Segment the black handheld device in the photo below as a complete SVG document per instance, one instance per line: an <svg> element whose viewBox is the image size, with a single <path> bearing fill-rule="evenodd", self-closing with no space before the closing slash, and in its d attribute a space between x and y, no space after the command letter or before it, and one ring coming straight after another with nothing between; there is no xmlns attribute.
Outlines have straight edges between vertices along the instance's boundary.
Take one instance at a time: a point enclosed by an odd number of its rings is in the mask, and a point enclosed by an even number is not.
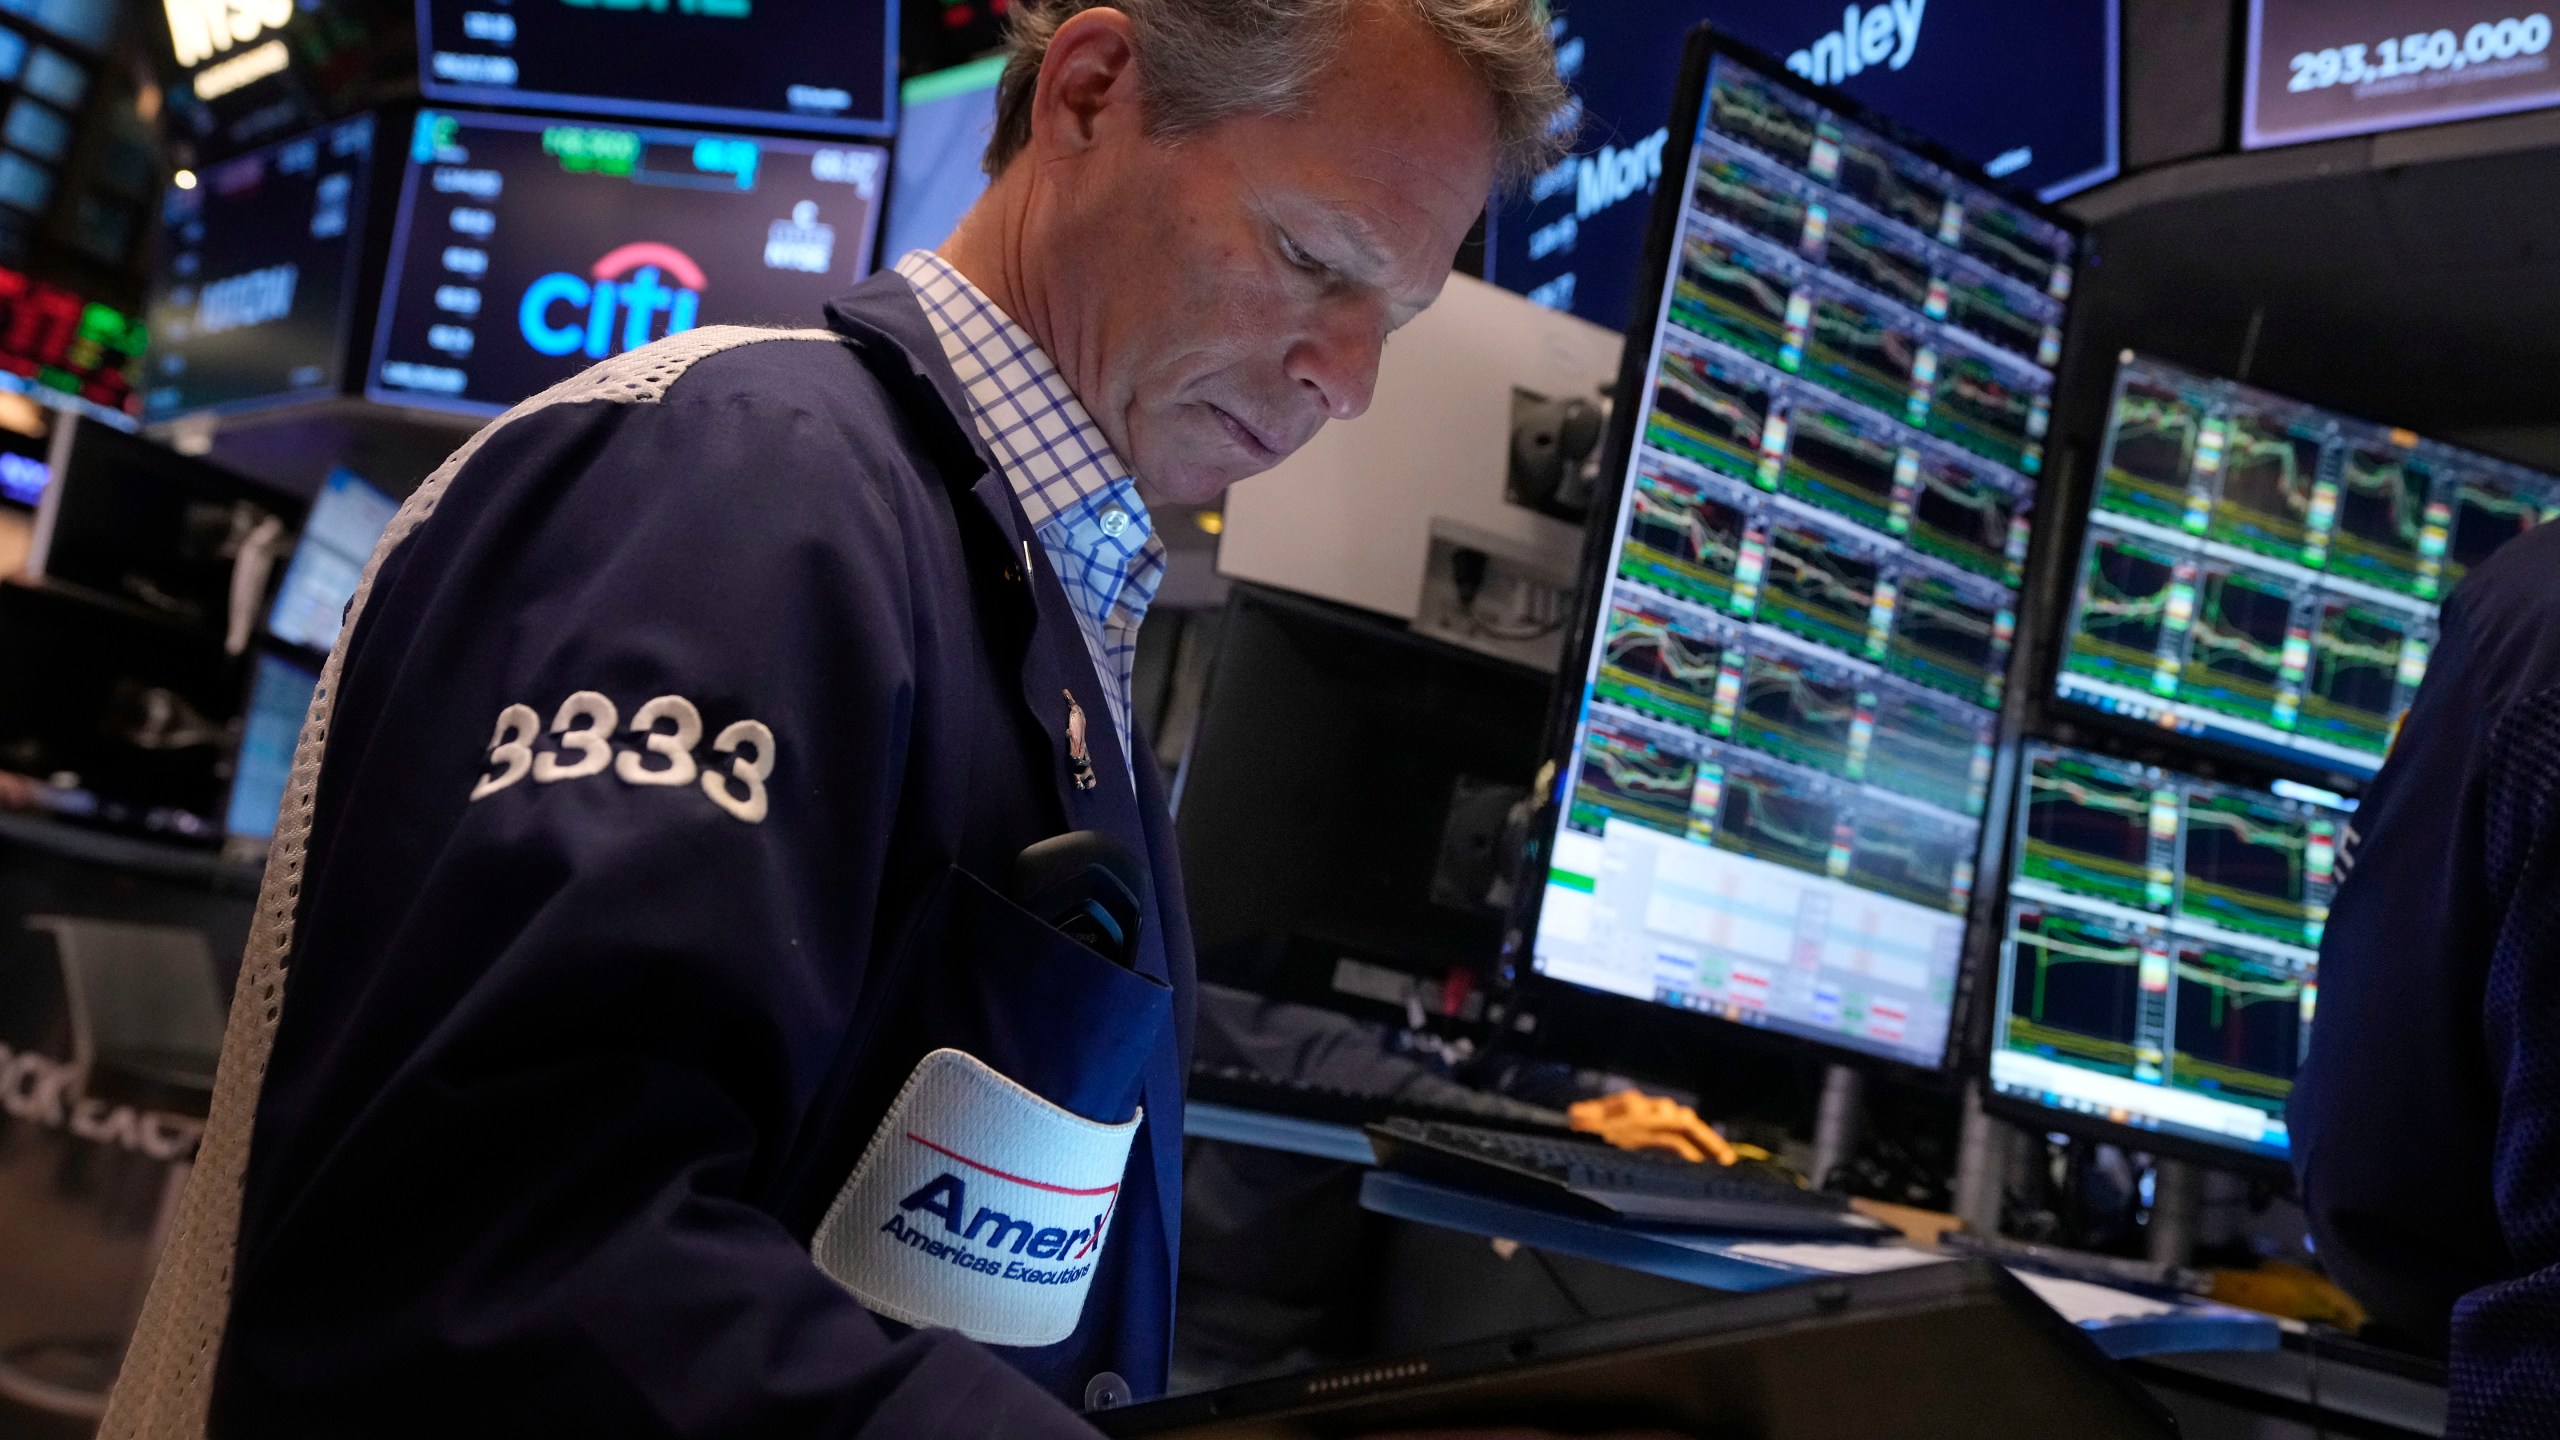
<svg viewBox="0 0 2560 1440"><path fill-rule="evenodd" d="M1023 850L1014 861L1009 888L1010 898L1075 941L1122 966L1135 966L1148 884L1145 866L1122 843L1096 830L1078 830L1041 840Z"/></svg>

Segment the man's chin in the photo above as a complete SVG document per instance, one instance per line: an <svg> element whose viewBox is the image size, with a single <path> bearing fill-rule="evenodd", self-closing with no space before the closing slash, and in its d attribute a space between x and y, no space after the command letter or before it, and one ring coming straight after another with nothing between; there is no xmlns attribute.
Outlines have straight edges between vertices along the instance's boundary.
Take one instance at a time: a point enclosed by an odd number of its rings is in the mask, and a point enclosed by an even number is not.
<svg viewBox="0 0 2560 1440"><path fill-rule="evenodd" d="M1151 466L1143 463L1137 467L1142 490L1151 503L1196 507L1212 504L1233 484L1269 469L1270 465L1250 465L1228 460L1213 462L1194 457L1181 457Z"/></svg>

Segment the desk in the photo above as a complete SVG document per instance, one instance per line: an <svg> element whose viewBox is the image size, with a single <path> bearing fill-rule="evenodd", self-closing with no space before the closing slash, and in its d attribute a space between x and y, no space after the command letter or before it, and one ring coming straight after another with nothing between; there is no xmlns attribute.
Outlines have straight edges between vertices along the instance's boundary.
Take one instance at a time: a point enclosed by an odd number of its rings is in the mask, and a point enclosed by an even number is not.
<svg viewBox="0 0 2560 1440"><path fill-rule="evenodd" d="M1390 1172L1376 1170L1364 1178L1361 1197L1363 1208L1402 1219L1486 1236L1721 1290L1746 1292L1776 1288L1831 1275L1944 1263L1941 1256L1900 1245L1821 1242L1624 1226L1563 1215ZM2080 1281L2012 1271L2116 1359L2172 1353L2275 1350L2282 1344L2282 1327L2270 1317L2200 1301L2162 1299Z"/></svg>
<svg viewBox="0 0 2560 1440"><path fill-rule="evenodd" d="M1193 1102L1185 1106L1184 1134L1188 1138L1212 1139L1317 1158L1366 1165L1374 1164L1374 1152L1365 1134L1359 1126L1311 1120L1221 1104Z"/></svg>

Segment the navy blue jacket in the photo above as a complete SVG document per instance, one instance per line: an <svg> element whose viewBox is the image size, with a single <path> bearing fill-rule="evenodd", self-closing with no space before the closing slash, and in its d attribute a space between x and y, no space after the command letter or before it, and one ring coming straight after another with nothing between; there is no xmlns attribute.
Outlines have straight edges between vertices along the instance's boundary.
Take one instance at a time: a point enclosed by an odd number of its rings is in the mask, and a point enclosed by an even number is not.
<svg viewBox="0 0 2560 1440"><path fill-rule="evenodd" d="M2324 936L2318 1022L2289 1112L2297 1168L2321 1261L2377 1318L2427 1347L2450 1347L2452 1435L2560 1434L2560 525L2548 525L2509 544L2467 577L2445 609L2440 644L2393 753L2355 818L2343 859L2349 865Z"/></svg>
<svg viewBox="0 0 2560 1440"><path fill-rule="evenodd" d="M257 1113L211 1431L223 1437L937 1436L1089 1435L1067 1407L1107 1368L1144 1396L1163 1388L1169 1351L1192 958L1166 813L1152 766L1132 777L1064 593L968 418L963 394L905 280L884 273L828 308L834 337L761 339L697 359L657 398L623 404L595 389L525 411L488 432L417 530L388 554L349 640L321 774L282 1018ZM1061 1106L1112 1124L1144 1105L1113 1233L1076 1334L1056 1346L1001 1351L880 1321L813 1265L807 1244L894 1092L926 1052L961 1047ZM753 749L713 754L712 736L752 718L774 737L765 815L750 824L691 786L628 784L613 771L469 798L494 761L492 723L513 703L543 719L579 690L602 693L626 719L653 696L686 696L702 715L699 767L734 770ZM1153 911L1134 973L1072 944L990 889L1026 844L1079 827L1106 831L1152 861ZM1070 780L1066 694L1081 697L1098 785Z"/></svg>

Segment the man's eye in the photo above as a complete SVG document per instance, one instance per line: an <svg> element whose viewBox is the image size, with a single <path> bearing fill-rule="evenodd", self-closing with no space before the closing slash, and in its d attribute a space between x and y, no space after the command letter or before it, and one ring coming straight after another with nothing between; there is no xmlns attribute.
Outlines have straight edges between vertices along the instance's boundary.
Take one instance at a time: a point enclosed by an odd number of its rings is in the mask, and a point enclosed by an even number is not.
<svg viewBox="0 0 2560 1440"><path fill-rule="evenodd" d="M1286 232L1280 232L1279 243L1285 259L1294 267L1313 273L1322 273L1327 267L1302 248Z"/></svg>

